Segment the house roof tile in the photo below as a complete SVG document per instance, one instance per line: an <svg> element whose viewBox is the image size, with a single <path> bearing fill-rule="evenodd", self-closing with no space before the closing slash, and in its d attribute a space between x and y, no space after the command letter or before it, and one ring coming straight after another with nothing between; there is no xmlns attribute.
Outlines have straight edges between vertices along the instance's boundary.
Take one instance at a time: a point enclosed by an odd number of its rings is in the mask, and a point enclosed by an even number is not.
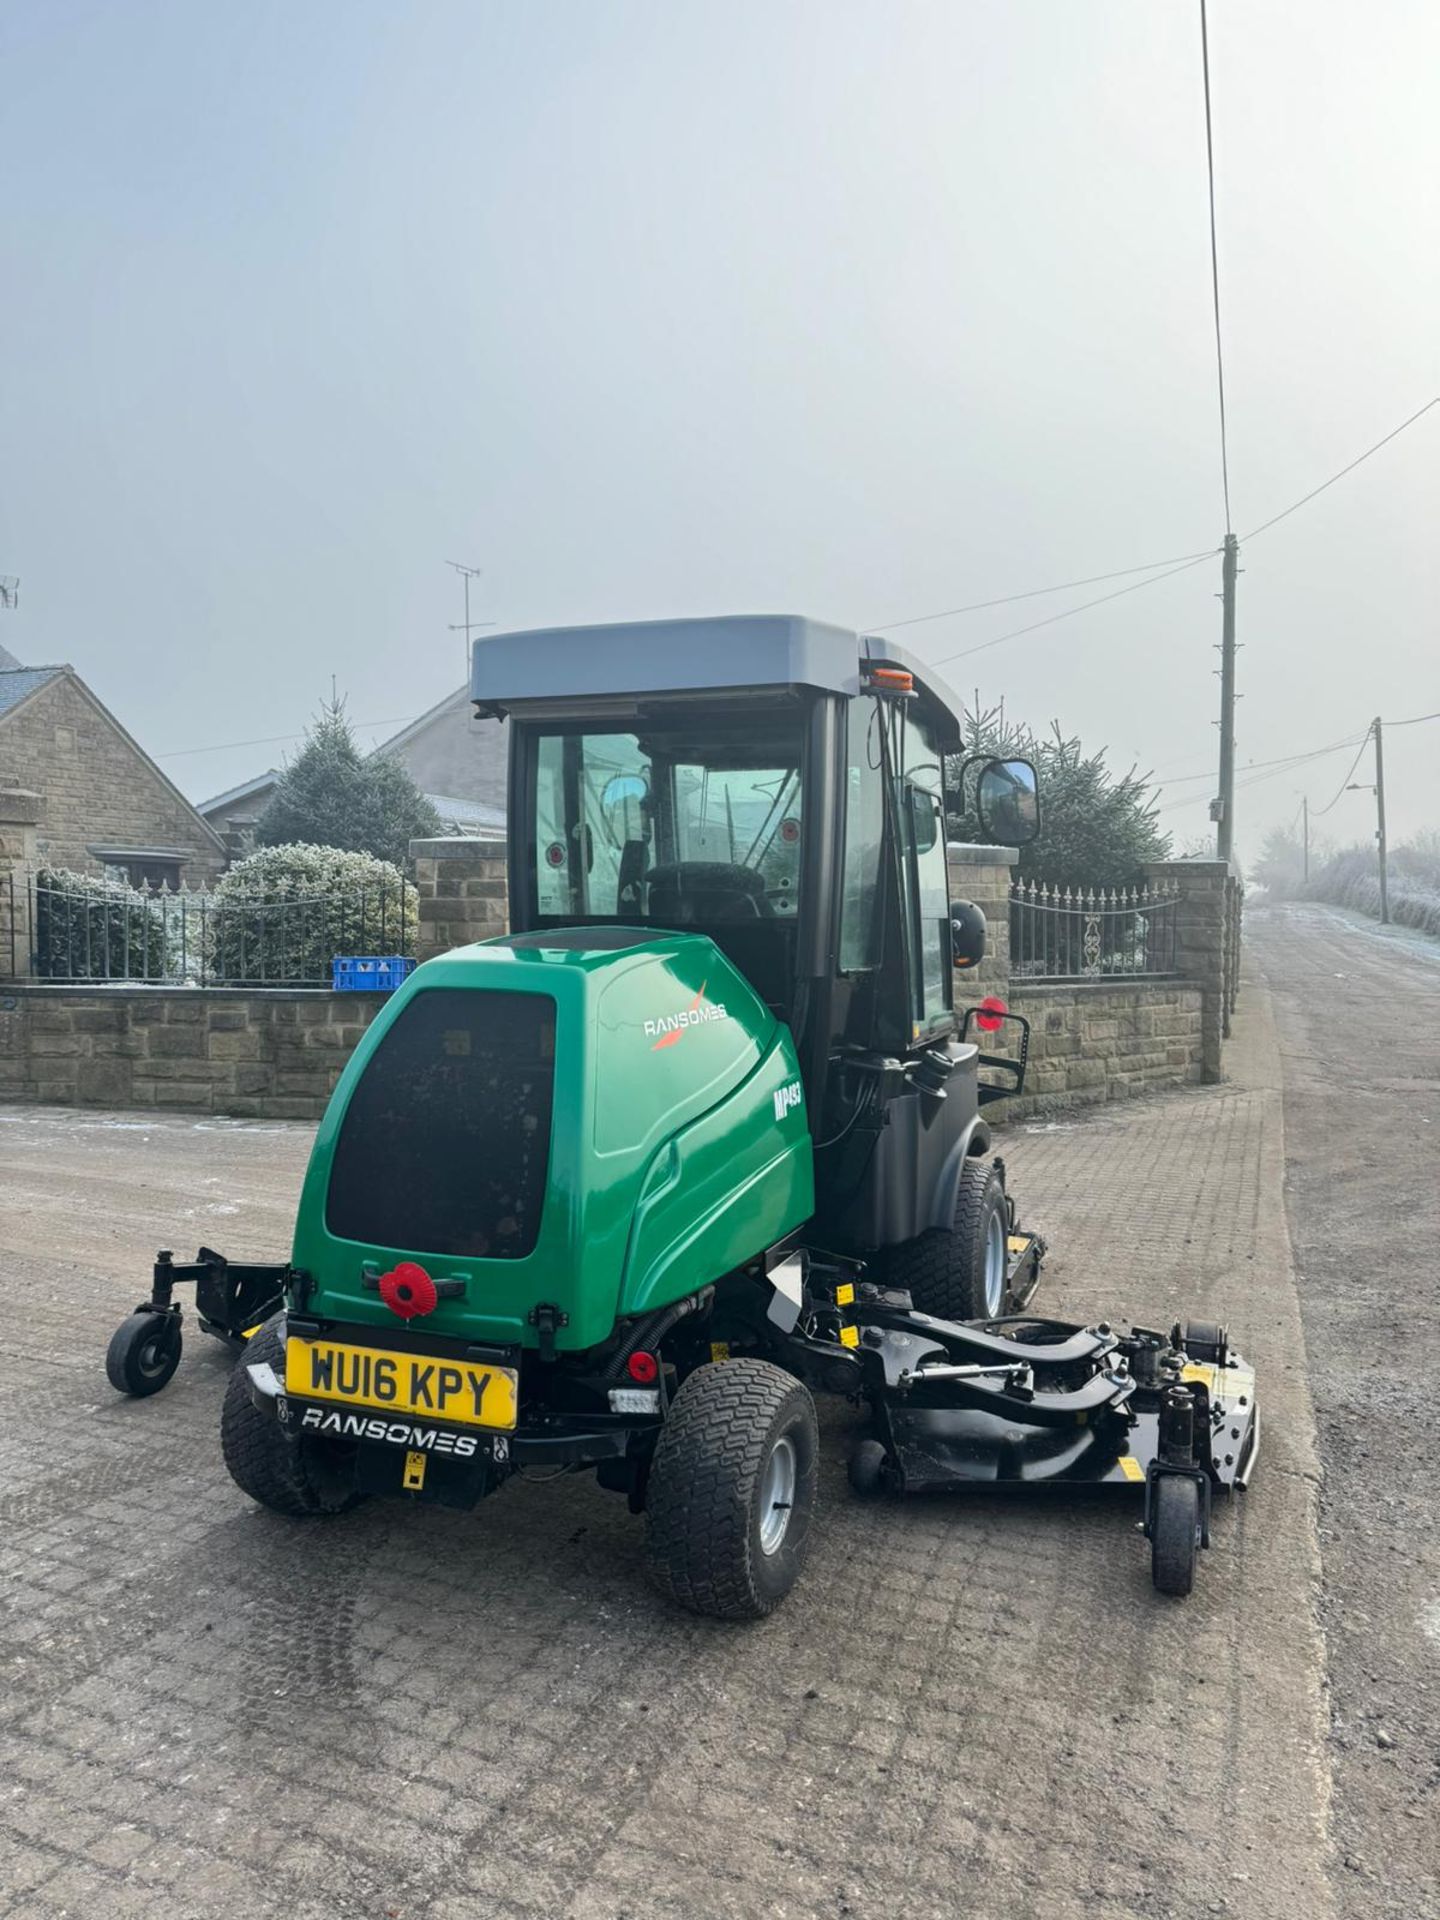
<svg viewBox="0 0 1440 1920"><path fill-rule="evenodd" d="M23 667L0 671L0 716L4 715L44 684L63 673L64 669L57 666L42 667Z"/></svg>

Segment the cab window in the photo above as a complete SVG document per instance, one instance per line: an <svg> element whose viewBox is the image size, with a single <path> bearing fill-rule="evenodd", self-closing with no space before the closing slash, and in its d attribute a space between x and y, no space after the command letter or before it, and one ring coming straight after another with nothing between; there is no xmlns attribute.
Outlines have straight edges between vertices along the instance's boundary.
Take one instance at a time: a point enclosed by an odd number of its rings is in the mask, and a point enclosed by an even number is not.
<svg viewBox="0 0 1440 1920"><path fill-rule="evenodd" d="M795 722L765 726L728 717L715 723L632 732L542 732L535 743L536 900L540 916L568 920L610 918L661 925L793 921L798 911L802 844L801 731Z"/></svg>
<svg viewBox="0 0 1440 1920"><path fill-rule="evenodd" d="M933 726L922 713L908 716L899 730L900 764L896 787L899 830L904 848L912 954L912 1018L916 1036L950 1022L953 997L948 944L948 875L946 858L942 750Z"/></svg>

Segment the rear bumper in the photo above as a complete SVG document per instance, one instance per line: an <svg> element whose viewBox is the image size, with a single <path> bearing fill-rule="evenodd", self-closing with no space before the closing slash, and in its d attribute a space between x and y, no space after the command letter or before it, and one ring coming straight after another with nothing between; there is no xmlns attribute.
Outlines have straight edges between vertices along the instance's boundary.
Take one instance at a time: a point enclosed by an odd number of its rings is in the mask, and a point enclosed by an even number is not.
<svg viewBox="0 0 1440 1920"><path fill-rule="evenodd" d="M373 1450L412 1454L489 1469L496 1480L524 1467L548 1468L595 1465L626 1456L635 1440L648 1438L660 1426L661 1415L611 1416L592 1420L566 1415L547 1415L542 1426L527 1424L507 1432L454 1425L413 1416L379 1412L372 1408L308 1401L289 1393L269 1363L242 1360L251 1403L296 1442L307 1436L357 1444L362 1452Z"/></svg>

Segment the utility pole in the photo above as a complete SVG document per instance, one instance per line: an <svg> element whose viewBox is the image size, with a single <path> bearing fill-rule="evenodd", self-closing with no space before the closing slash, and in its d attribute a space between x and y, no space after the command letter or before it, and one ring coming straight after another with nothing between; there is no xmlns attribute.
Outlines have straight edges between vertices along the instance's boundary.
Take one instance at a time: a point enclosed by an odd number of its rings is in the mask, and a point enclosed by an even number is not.
<svg viewBox="0 0 1440 1920"><path fill-rule="evenodd" d="M1303 832L1302 845L1302 879L1308 883L1309 871L1309 830L1308 795L1302 797Z"/></svg>
<svg viewBox="0 0 1440 1920"><path fill-rule="evenodd" d="M1381 924L1389 924L1387 851L1382 723L1381 717L1377 716L1373 723L1375 750L1375 764L1377 815L1377 836Z"/></svg>
<svg viewBox="0 0 1440 1920"><path fill-rule="evenodd" d="M1375 781L1372 787L1361 783L1350 783L1345 791L1372 791L1376 797L1377 815L1376 837L1378 856L1378 868L1381 924L1390 924L1388 896L1388 852L1384 789L1383 720L1377 715L1370 725L1375 745Z"/></svg>
<svg viewBox="0 0 1440 1920"><path fill-rule="evenodd" d="M1222 569L1222 615L1219 792L1215 810L1217 825L1217 857L1229 861L1233 856L1234 837L1235 681L1235 598L1238 564L1238 539L1233 533L1227 533L1224 543Z"/></svg>

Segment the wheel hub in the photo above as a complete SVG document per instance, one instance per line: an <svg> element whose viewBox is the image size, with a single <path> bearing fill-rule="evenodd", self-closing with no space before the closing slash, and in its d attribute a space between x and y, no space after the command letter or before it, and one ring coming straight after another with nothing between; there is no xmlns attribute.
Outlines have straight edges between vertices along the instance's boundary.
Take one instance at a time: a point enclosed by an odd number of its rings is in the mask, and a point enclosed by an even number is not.
<svg viewBox="0 0 1440 1920"><path fill-rule="evenodd" d="M793 1442L786 1436L777 1441L766 1466L761 1491L759 1534L761 1549L768 1556L773 1556L783 1544L789 1529L797 1481L797 1457Z"/></svg>

